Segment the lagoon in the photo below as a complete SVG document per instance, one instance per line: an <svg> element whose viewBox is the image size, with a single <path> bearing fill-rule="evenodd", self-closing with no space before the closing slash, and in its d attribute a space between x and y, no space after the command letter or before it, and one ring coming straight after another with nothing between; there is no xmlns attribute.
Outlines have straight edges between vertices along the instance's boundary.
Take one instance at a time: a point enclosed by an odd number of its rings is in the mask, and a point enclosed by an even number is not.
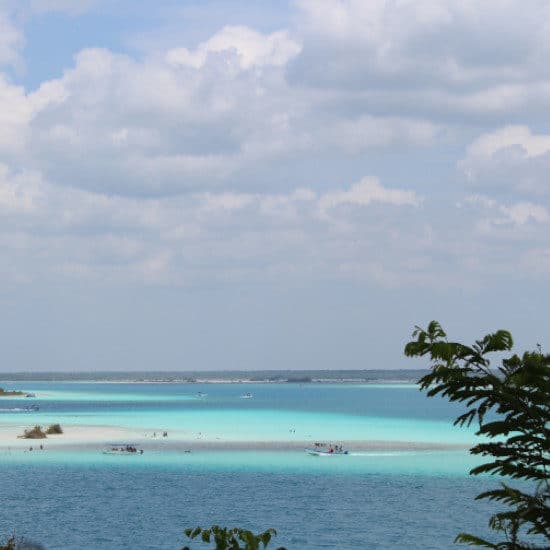
<svg viewBox="0 0 550 550"><path fill-rule="evenodd" d="M492 478L471 479L466 472L476 463L466 450L475 440L474 430L453 428L452 421L460 409L440 399L427 399L414 384L170 383L125 383L22 381L9 383L9 388L37 393L36 399L3 398L0 407L0 478L5 506L0 514L0 534L19 533L54 549L91 548L181 548L184 527L217 523L257 529L278 528L277 543L293 548L451 548L454 535L464 528L486 531L487 505L471 502L482 486L494 486ZM45 451L29 450L29 442L15 437L27 426L60 422L66 433L43 440ZM350 452L348 456L324 458L307 456L302 448L316 441L343 442ZM141 456L107 456L100 450L114 439L136 443L146 451ZM41 408L35 412L14 412L32 402ZM240 397L247 392L254 396L249 400Z"/></svg>

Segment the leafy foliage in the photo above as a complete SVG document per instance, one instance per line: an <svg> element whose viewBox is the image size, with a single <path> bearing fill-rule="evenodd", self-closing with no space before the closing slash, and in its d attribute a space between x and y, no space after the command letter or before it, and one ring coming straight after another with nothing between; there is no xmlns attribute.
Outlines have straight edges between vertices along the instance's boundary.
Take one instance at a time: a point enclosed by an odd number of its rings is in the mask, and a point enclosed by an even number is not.
<svg viewBox="0 0 550 550"><path fill-rule="evenodd" d="M239 528L228 529L215 525L208 529L204 529L200 527L186 529L185 533L188 538L194 539L200 536L201 541L207 543L215 543L215 550L259 550L268 546L273 536L277 536L275 529L269 529L262 533L256 535L250 531ZM185 546L182 550L190 550L189 546ZM278 550L285 550L282 546Z"/></svg>
<svg viewBox="0 0 550 550"><path fill-rule="evenodd" d="M8 539L4 545L0 545L0 550L44 550L43 546L26 540L22 538L18 538L14 535Z"/></svg>
<svg viewBox="0 0 550 550"><path fill-rule="evenodd" d="M16 542L15 536L11 536L7 541L5 545L1 545L0 548L0 550L15 550L15 546Z"/></svg>
<svg viewBox="0 0 550 550"><path fill-rule="evenodd" d="M27 439L43 439L47 437L46 433L43 430L41 426L37 425L32 428L26 429L25 429L24 433L21 437Z"/></svg>
<svg viewBox="0 0 550 550"><path fill-rule="evenodd" d="M438 322L432 321L426 330L417 327L413 333L413 340L404 347L406 356L430 357L431 371L420 380L421 389L429 396L442 395L450 400L465 403L468 409L455 420L455 425L469 425L476 420L478 424L478 435L485 436L485 441L476 445L469 451L473 454L490 457L490 461L472 469L470 473L475 475L488 473L529 482L522 485L523 490L511 487L502 481L500 488L482 493L475 499L486 499L506 505L506 509L492 516L488 524L493 530L504 535L504 541L492 543L472 535L463 533L458 535L455 542L499 550L550 549L550 485L549 478L550 456L550 355L543 355L540 348L536 351L503 358L496 369L492 367L487 354L509 352L514 344L509 331L500 330L477 341L471 346L449 341L445 332ZM530 542L520 542L527 535ZM486 420L488 413L492 413L490 419ZM540 541L547 543L539 547Z"/></svg>
<svg viewBox="0 0 550 550"><path fill-rule="evenodd" d="M50 435L53 434L62 434L63 432L62 427L57 423L58 424L53 424L48 427L46 431L46 434Z"/></svg>

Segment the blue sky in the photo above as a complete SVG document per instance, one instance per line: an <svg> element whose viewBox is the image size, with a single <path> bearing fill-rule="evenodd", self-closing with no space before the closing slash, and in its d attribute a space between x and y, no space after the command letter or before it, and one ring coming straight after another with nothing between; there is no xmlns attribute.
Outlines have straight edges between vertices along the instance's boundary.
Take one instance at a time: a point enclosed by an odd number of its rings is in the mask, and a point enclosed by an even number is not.
<svg viewBox="0 0 550 550"><path fill-rule="evenodd" d="M500 327L512 330L520 349L545 344L550 268L550 65L550 5L542 0L525 4L515 0L482 2L349 0L225 1L0 0L0 303L3 310L0 370L159 370L311 368L401 368L422 366L402 357L403 346L415 325L439 319L454 338L470 340Z"/></svg>

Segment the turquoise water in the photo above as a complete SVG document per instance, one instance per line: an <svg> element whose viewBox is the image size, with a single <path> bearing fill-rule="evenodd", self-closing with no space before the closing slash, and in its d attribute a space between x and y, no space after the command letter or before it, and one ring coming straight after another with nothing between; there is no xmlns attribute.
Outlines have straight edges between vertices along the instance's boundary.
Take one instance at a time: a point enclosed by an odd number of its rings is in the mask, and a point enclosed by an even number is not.
<svg viewBox="0 0 550 550"><path fill-rule="evenodd" d="M358 475L383 474L410 475L430 475L464 477L464 472L478 463L467 452L447 451L358 451L336 459L312 457L301 451L196 451L189 454L175 451L148 451L142 456L124 456L106 455L93 451L71 451L48 452L0 452L0 459L4 467L19 465L31 467L63 467L73 465L98 468L122 467L130 469L139 468L161 468L167 470L187 470L207 472L218 471L237 472L250 471L268 473L281 473Z"/></svg>
<svg viewBox="0 0 550 550"><path fill-rule="evenodd" d="M440 443L471 443L474 439L473 430L453 428L450 423L460 410L439 399L428 399L413 385L375 385L219 384L113 384L29 382L10 385L37 394L38 399L31 401L40 405L39 413L25 413L24 422L47 424L57 422L67 425L87 424L141 428L146 432L157 430L169 430L176 435L191 437L200 433L203 437L224 440L270 441L299 440L377 440ZM9 409L29 405L30 399L2 398L0 422L21 423L21 413L9 413ZM245 392L253 393L254 399L241 399ZM199 392L207 394L206 398L197 398Z"/></svg>
<svg viewBox="0 0 550 550"><path fill-rule="evenodd" d="M472 503L474 495L496 484L492 477L471 479L466 472L476 463L466 450L437 450L437 444L461 443L466 446L476 440L473 431L452 428L452 420L461 410L439 399L427 399L414 385L274 384L123 384L43 382L25 381L8 385L36 393L37 399L3 398L0 404L0 433L8 425L26 426L58 422L65 426L90 425L127 427L148 433L152 430L168 430L170 443L180 437L192 441L198 435L211 442L350 440L350 455L330 458L311 457L298 450L202 450L185 453L169 448L149 450L142 456L111 456L101 454L100 448L62 449L28 452L3 445L0 449L0 485L4 505L0 510L0 534L19 533L44 544L47 549L129 548L176 549L184 545L183 529L188 526L213 524L238 525L255 529L277 528L280 534L277 541L291 549L350 548L451 548L455 533L468 528L478 533L486 532L487 504ZM368 451L353 449L353 444L371 440L434 444L433 450ZM9 412L33 403L40 406L39 412ZM252 399L240 398L246 391L254 394Z"/></svg>

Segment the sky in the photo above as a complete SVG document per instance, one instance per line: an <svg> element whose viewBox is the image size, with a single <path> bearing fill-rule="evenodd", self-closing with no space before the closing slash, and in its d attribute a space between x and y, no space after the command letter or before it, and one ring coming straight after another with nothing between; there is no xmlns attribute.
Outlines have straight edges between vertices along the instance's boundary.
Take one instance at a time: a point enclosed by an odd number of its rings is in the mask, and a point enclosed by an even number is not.
<svg viewBox="0 0 550 550"><path fill-rule="evenodd" d="M545 0L461 0L118 0L0 0L0 372L29 371L418 368L425 365L402 355L414 327L439 319L452 339L469 342L501 327L512 331L518 352L550 344L548 328L550 257L550 3Z"/></svg>

